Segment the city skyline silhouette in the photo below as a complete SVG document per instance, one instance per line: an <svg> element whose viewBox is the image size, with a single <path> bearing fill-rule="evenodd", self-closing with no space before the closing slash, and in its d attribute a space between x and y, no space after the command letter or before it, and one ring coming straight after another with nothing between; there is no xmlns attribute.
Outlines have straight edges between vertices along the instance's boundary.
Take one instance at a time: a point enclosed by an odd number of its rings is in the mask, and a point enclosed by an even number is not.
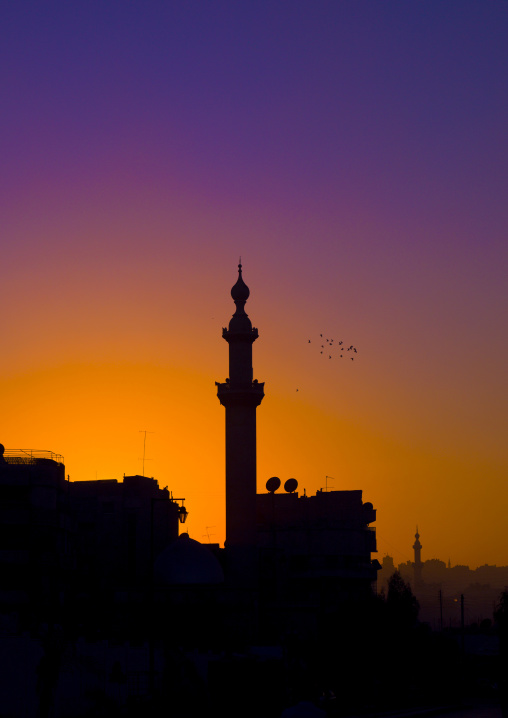
<svg viewBox="0 0 508 718"><path fill-rule="evenodd" d="M508 123L508 3L502 0L447 2L282 2L33 2L0 6L1 97L0 172L2 349L0 356L0 714L17 718L154 718L210 715L279 718L302 716L409 718L438 711L443 718L508 717L508 549L502 535L508 503L507 269Z"/></svg>
<svg viewBox="0 0 508 718"><path fill-rule="evenodd" d="M266 492L256 493L256 411L264 396L264 384L254 378L252 345L259 336L244 308L251 293L238 264L238 276L230 292L236 309L222 335L229 345L229 372L224 382L216 382L217 397L225 409L225 456L226 544L200 543L179 528L190 516L185 501L150 477L124 474L122 480L69 481L61 454L45 451L7 450L0 444L0 631L3 637L0 691L8 714L86 718L105 710L107 715L165 715L171 703L175 716L206 712L267 718L291 715L356 715L358 711L422 711L478 707L494 717L507 700L503 679L495 685L495 675L504 676L507 590L500 585L508 568L477 573L494 584L465 583L474 573L433 560L422 561L420 534L416 527L413 561L397 568L387 556L381 565L376 558L376 508L357 490L318 489L312 496L293 477L283 483L275 475L266 482ZM394 674L399 678L396 696L384 695L381 689ZM468 597L452 598L465 584ZM373 658L381 648L384 662Z"/></svg>

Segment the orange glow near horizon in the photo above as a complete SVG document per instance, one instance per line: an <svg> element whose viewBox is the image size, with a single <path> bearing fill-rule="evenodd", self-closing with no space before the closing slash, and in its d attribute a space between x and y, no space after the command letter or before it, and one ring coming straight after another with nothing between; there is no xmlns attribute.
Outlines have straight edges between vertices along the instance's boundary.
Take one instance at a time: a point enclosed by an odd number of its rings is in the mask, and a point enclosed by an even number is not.
<svg viewBox="0 0 508 718"><path fill-rule="evenodd" d="M397 397L393 397L392 411L387 410L384 422L375 416L361 418L361 407L353 411L351 379L328 397L328 402L316 403L305 381L291 391L277 391L276 382L267 382L265 399L258 411L258 491L263 491L268 476L296 477L300 488L310 494L325 486L325 475L331 490L363 489L365 501L371 501L378 510L377 528L380 557L386 553L394 556L396 563L410 559L415 522L419 522L425 558L436 557L473 566L488 562L503 565L505 552L494 540L508 493L494 501L487 497L488 520L481 522L483 497L476 496L478 484L501 486L502 465L485 467L484 460L449 450L434 441L417 441L403 428L405 417L398 417ZM184 497L190 513L186 529L197 540L224 542L224 414L215 395L214 379L223 377L175 367L126 363L70 364L12 377L1 385L5 418L2 442L9 448L45 448L64 454L71 480L116 479L142 471L143 430L148 429L145 475L153 476L178 497ZM472 502L479 506L478 522L474 528L457 533ZM227 346L219 337L215 346L227 367ZM340 412L332 408L339 392L342 396ZM370 396L370 403L376 408L383 397ZM260 350L264 333L253 347ZM440 522L437 538L431 527ZM286 382L291 382L293 369L286 373Z"/></svg>

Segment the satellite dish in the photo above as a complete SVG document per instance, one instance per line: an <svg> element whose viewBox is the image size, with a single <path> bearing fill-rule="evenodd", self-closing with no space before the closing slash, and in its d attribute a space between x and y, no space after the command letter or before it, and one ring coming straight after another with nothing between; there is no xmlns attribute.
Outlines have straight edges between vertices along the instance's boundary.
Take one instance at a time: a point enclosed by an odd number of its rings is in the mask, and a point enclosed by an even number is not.
<svg viewBox="0 0 508 718"><path fill-rule="evenodd" d="M285 482L284 486L284 490L289 493L293 493L297 488L298 487L298 483L296 479L292 478L290 478Z"/></svg>
<svg viewBox="0 0 508 718"><path fill-rule="evenodd" d="M266 483L266 488L268 492L273 493L279 488L281 484L281 480L278 477L274 476L269 479Z"/></svg>

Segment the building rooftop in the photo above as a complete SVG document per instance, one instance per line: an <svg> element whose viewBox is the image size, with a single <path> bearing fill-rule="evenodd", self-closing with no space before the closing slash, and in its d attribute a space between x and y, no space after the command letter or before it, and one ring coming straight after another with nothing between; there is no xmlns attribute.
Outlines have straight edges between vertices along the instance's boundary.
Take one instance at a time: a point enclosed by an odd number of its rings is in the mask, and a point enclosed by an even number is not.
<svg viewBox="0 0 508 718"><path fill-rule="evenodd" d="M60 464L64 464L64 457L61 455L49 450L20 449L6 450L2 444L0 444L0 461L4 461L9 464L33 464L41 460L49 460L54 461Z"/></svg>

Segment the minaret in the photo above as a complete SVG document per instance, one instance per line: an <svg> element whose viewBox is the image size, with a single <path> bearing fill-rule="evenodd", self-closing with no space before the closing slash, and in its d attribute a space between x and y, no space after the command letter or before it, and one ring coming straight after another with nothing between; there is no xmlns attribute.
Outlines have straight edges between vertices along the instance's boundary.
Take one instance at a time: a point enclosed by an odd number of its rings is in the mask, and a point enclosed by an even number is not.
<svg viewBox="0 0 508 718"><path fill-rule="evenodd" d="M419 540L418 526L416 526L415 543L413 544L414 554L414 567L415 585L422 583L422 571L421 552L422 546Z"/></svg>
<svg viewBox="0 0 508 718"><path fill-rule="evenodd" d="M226 547L245 546L254 546L256 542L256 409L263 399L264 393L264 384L253 379L252 354L252 344L258 337L258 330L254 328L244 308L250 292L242 277L242 263L238 265L238 280L230 292L237 308L230 321L228 329L224 328L222 334L229 345L229 378L223 383L216 382L219 401L226 408Z"/></svg>

